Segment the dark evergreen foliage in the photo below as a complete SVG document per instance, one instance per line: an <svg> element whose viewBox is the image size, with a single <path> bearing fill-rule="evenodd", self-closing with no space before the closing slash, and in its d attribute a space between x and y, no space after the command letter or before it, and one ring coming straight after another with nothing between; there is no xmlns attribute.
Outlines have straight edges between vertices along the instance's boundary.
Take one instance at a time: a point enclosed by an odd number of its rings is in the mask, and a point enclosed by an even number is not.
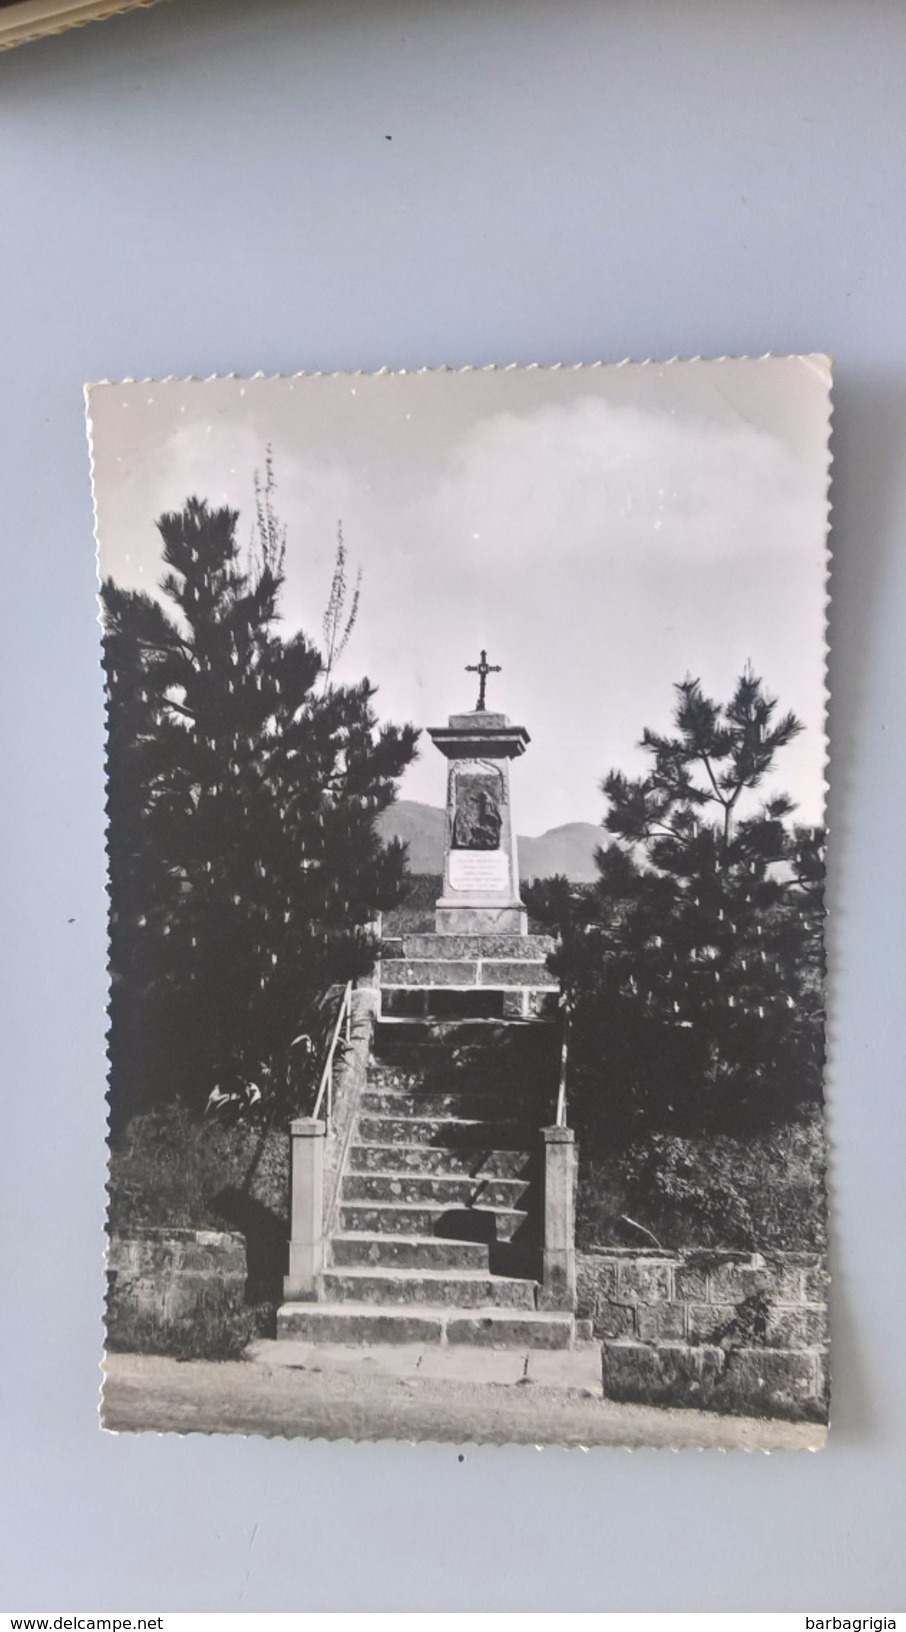
<svg viewBox="0 0 906 1632"><path fill-rule="evenodd" d="M371 683L319 686L323 657L302 633L284 639L275 629L283 574L283 536L271 509L272 475L268 471L250 563L243 569L236 539L238 512L193 499L158 521L167 573L160 584L169 605L106 580L103 591L108 692L111 933L111 1102L115 1126L138 1110L176 1098L202 1107L214 1088L249 1098L257 1087L263 1106L294 1108L310 1093L312 1048L326 989L367 969L374 953L370 924L380 908L396 900L406 864L402 845L384 845L375 833L374 818L394 799L397 778L415 754L416 730L376 723Z"/></svg>
<svg viewBox="0 0 906 1632"><path fill-rule="evenodd" d="M823 1053L823 832L793 825L791 800L777 794L752 810L750 799L801 726L791 713L780 718L760 679L747 670L723 707L707 698L695 679L677 686L676 735L664 738L646 730L642 742L653 762L647 775L633 781L615 770L601 784L609 804L603 824L614 840L598 853L598 883L577 891L564 879L549 880L529 891L529 908L562 938L555 965L572 996L572 1114L592 1142L623 1142L655 1132L743 1131L767 1127L820 1100Z"/></svg>

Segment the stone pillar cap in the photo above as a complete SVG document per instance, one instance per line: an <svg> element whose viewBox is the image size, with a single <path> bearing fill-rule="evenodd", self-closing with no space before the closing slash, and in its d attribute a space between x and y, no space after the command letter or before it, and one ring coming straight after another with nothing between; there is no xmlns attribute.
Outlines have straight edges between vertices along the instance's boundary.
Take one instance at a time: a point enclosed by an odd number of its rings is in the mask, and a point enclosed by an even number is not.
<svg viewBox="0 0 906 1632"><path fill-rule="evenodd" d="M471 714L451 715L447 727L429 727L428 732L435 745L448 758L476 757L483 758L509 758L521 756L530 740L529 734L523 726L511 726L506 716L477 711Z"/></svg>

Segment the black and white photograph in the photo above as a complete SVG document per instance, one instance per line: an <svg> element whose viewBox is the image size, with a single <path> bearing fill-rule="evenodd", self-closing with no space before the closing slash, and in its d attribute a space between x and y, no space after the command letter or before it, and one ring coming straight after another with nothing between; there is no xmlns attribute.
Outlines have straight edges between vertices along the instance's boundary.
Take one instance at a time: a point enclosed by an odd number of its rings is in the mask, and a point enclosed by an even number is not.
<svg viewBox="0 0 906 1632"><path fill-rule="evenodd" d="M107 1279L102 1425L109 1431L774 1451L821 1448L829 1420L824 944L829 358L810 356L104 383L87 388L105 686L109 951Z"/></svg>

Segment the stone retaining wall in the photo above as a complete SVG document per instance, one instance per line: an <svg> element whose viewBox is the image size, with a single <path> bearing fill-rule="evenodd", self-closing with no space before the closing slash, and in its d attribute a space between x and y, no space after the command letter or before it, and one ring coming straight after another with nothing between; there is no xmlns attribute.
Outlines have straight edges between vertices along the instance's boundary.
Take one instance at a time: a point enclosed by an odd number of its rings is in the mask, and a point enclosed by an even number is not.
<svg viewBox="0 0 906 1632"><path fill-rule="evenodd" d="M737 1413L826 1420L828 1401L826 1267L818 1255L779 1253L767 1255L709 1250L662 1252L612 1249L577 1253L578 1314L602 1341L605 1394L612 1399L652 1404L698 1407Z"/></svg>
<svg viewBox="0 0 906 1632"><path fill-rule="evenodd" d="M142 1331L187 1328L206 1320L210 1324L229 1321L244 1305L247 1274L245 1239L238 1233L202 1230L146 1228L127 1235L113 1235L108 1249L108 1336L115 1347L130 1344Z"/></svg>

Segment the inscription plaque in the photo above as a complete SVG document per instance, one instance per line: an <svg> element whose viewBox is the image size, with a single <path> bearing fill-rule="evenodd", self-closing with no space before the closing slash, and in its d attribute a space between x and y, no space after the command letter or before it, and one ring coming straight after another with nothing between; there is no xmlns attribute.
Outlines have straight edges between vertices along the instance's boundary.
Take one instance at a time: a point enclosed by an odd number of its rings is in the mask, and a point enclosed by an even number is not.
<svg viewBox="0 0 906 1632"><path fill-rule="evenodd" d="M466 892L508 891L510 887L509 857L506 851L500 850L471 851L461 850L451 850L449 857L449 885L451 889Z"/></svg>

